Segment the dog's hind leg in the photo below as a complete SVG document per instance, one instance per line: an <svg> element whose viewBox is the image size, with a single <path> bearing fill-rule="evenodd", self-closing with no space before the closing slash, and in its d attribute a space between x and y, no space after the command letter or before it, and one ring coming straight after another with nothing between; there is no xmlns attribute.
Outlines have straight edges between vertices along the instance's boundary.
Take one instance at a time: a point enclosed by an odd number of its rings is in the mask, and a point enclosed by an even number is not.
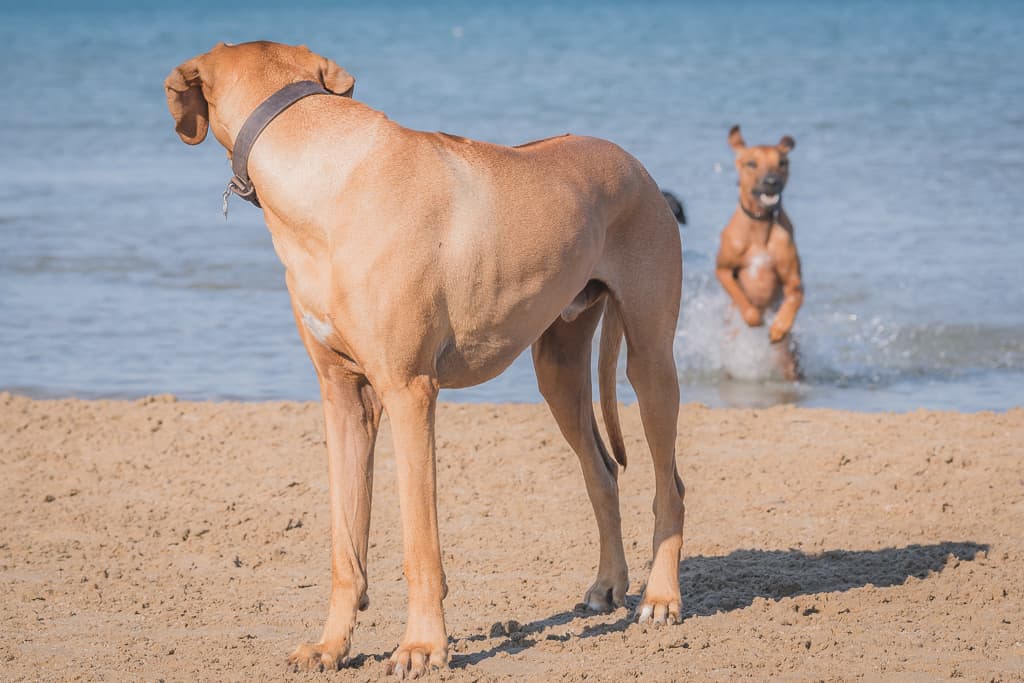
<svg viewBox="0 0 1024 683"><path fill-rule="evenodd" d="M683 500L684 488L676 468L675 447L680 394L673 352L673 346L678 306L665 305L665 301L672 301L671 290L675 290L674 301L678 301L679 282L666 283L670 291L662 293L661 300L651 292L635 291L624 293L629 299L620 303L619 309L625 329L627 348L627 376L636 391L646 439L653 458L656 487L653 508L655 519L652 568L641 603L636 610L641 623L652 618L655 624L678 623L681 617L681 598L678 572L683 536L684 507Z"/></svg>
<svg viewBox="0 0 1024 683"><path fill-rule="evenodd" d="M606 306L618 313L627 345L627 376L636 393L646 440L652 456L655 477L653 553L651 572L637 613L640 622L652 620L657 624L677 622L681 619L681 597L678 571L683 538L684 489L676 467L675 448L680 393L673 349L679 313L682 284L682 256L678 229L652 181L646 191L648 198L635 214L619 225L611 237L603 270L607 275L604 281L609 291Z"/></svg>
<svg viewBox="0 0 1024 683"><path fill-rule="evenodd" d="M623 605L628 585L628 571L623 550L617 479L617 465L609 455L598 432L592 404L591 363L591 341L604 305L592 302L590 306L581 312L570 322L558 318L533 345L533 357L539 388L564 436L579 458L588 494L594 510L599 530L600 558L597 578L584 597L584 602L593 610L608 610Z"/></svg>

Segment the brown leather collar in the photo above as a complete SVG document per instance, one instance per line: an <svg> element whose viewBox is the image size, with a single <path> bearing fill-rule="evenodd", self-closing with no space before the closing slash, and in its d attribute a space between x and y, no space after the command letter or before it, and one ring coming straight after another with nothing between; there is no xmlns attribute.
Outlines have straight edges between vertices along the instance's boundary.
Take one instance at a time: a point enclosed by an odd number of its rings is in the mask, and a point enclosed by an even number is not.
<svg viewBox="0 0 1024 683"><path fill-rule="evenodd" d="M234 174L223 193L223 213L227 217L228 197L233 193L259 207L261 206L254 187L248 174L247 163L252 146L260 134L271 121L296 102L310 95L321 94L335 95L318 82L307 80L287 85L277 91L261 103L246 120L237 135L232 150L232 169Z"/></svg>

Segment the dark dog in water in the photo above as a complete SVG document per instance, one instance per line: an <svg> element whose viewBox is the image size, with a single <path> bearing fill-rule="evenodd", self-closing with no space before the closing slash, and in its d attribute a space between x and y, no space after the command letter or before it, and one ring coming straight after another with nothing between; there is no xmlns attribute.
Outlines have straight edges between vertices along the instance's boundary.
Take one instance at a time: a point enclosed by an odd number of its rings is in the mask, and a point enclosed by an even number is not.
<svg viewBox="0 0 1024 683"><path fill-rule="evenodd" d="M684 225L687 223L684 208L682 201L669 191L662 190L662 193L666 200L673 214L679 223L679 224Z"/></svg>

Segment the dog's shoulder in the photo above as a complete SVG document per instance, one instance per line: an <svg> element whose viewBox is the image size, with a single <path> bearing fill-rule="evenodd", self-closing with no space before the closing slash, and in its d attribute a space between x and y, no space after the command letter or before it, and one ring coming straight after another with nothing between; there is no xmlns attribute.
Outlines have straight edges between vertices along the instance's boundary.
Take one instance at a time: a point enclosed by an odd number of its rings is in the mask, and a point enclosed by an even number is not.
<svg viewBox="0 0 1024 683"><path fill-rule="evenodd" d="M720 241L723 246L727 245L737 249L744 250L749 243L751 238L750 232L742 222L732 218L725 226L720 233Z"/></svg>
<svg viewBox="0 0 1024 683"><path fill-rule="evenodd" d="M720 244L716 260L719 266L736 266L748 249L751 241L749 231L731 221L720 233Z"/></svg>
<svg viewBox="0 0 1024 683"><path fill-rule="evenodd" d="M771 237L772 241L782 246L795 245L794 228L788 217L784 212L780 212L772 226Z"/></svg>
<svg viewBox="0 0 1024 683"><path fill-rule="evenodd" d="M777 224L782 230L790 241L795 241L795 229L793 224L784 210L779 213L777 220Z"/></svg>

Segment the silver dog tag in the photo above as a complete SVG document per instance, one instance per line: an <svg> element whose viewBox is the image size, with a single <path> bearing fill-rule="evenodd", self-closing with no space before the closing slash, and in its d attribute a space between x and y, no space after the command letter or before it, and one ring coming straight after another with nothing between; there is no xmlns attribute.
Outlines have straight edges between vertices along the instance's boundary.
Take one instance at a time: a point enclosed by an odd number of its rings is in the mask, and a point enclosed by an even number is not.
<svg viewBox="0 0 1024 683"><path fill-rule="evenodd" d="M225 221L227 220L228 216L228 205L229 197L231 193L231 186L230 181L228 185L223 194L222 210Z"/></svg>

